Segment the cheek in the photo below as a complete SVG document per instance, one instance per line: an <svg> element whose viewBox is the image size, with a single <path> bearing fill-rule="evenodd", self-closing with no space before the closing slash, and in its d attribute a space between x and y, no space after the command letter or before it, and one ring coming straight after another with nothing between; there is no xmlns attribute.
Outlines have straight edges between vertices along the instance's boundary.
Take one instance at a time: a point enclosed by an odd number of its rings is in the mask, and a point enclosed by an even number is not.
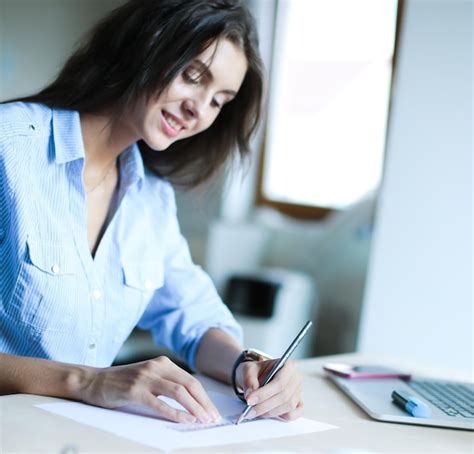
<svg viewBox="0 0 474 454"><path fill-rule="evenodd" d="M157 106L157 102L152 102L147 105L144 101L133 113L133 121L138 128L142 131L148 127L154 121L152 117L155 117L155 111Z"/></svg>
<svg viewBox="0 0 474 454"><path fill-rule="evenodd" d="M144 129L147 130L151 129L155 129L158 127L161 115L161 109L157 106L153 108L148 110L145 114L142 119L142 124Z"/></svg>

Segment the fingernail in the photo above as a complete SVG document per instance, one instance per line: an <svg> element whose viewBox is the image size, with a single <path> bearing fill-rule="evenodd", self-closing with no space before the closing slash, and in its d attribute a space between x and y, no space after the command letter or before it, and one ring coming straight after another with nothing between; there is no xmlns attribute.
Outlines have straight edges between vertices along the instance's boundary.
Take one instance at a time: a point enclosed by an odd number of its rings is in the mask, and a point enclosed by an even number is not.
<svg viewBox="0 0 474 454"><path fill-rule="evenodd" d="M252 409L247 416L247 419L252 419L256 417L256 413L255 409Z"/></svg>
<svg viewBox="0 0 474 454"><path fill-rule="evenodd" d="M214 422L216 422L216 423L221 421L222 417L217 411L216 411L212 413Z"/></svg>
<svg viewBox="0 0 474 454"><path fill-rule="evenodd" d="M253 390L252 388L249 388L245 390L244 393L244 397L247 398L248 396Z"/></svg>
<svg viewBox="0 0 474 454"><path fill-rule="evenodd" d="M196 417L192 416L194 415L186 414L186 413L181 416L182 422L190 423L194 423L196 421Z"/></svg>
<svg viewBox="0 0 474 454"><path fill-rule="evenodd" d="M250 405L254 405L258 402L258 398L257 396L253 396L251 397L247 400L247 404Z"/></svg>
<svg viewBox="0 0 474 454"><path fill-rule="evenodd" d="M203 423L207 424L211 423L213 418L209 415L209 414L205 413L200 416L200 421Z"/></svg>

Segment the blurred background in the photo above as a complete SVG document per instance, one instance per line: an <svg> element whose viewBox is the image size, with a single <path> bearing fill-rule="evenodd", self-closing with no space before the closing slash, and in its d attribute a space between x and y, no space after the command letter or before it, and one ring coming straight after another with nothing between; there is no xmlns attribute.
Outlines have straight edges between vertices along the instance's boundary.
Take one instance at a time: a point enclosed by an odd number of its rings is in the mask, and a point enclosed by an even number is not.
<svg viewBox="0 0 474 454"><path fill-rule="evenodd" d="M308 318L315 323L314 330L297 354L298 358L364 350L406 354L427 361L444 356L456 367L472 367L472 4L471 0L248 0L260 32L260 48L267 68L268 86L265 121L253 141L252 159L243 166L235 161L211 183L193 192L177 192L180 226L189 243L193 259L210 274L222 296L244 328L245 344L277 356ZM50 82L82 35L104 14L124 2L120 0L0 0L0 100L31 94ZM117 363L130 362L164 353L146 333L135 331L120 352ZM430 335L420 343L410 332L396 333L406 319L423 321ZM437 260L439 270L422 272ZM436 282L448 283L440 290ZM463 360L470 354L470 366Z"/></svg>

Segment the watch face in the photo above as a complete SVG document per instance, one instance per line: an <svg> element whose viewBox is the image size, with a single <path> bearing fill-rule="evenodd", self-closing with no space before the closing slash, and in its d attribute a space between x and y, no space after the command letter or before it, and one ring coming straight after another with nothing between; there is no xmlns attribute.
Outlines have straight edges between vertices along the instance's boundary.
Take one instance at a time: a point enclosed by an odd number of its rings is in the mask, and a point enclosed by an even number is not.
<svg viewBox="0 0 474 454"><path fill-rule="evenodd" d="M265 360L272 359L270 356L263 352L256 349L249 349L247 350L246 351L246 358L248 358L252 360L259 361Z"/></svg>

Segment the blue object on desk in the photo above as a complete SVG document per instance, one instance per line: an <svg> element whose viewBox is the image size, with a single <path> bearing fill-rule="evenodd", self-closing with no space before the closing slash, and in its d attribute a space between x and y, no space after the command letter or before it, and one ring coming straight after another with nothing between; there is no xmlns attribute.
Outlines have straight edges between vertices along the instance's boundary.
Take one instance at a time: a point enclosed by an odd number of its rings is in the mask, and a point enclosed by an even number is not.
<svg viewBox="0 0 474 454"><path fill-rule="evenodd" d="M400 407L406 411L411 415L415 417L423 418L427 418L431 417L431 408L419 398L414 396L410 395L404 391L398 390L394 390L392 393L392 398L395 403Z"/></svg>

